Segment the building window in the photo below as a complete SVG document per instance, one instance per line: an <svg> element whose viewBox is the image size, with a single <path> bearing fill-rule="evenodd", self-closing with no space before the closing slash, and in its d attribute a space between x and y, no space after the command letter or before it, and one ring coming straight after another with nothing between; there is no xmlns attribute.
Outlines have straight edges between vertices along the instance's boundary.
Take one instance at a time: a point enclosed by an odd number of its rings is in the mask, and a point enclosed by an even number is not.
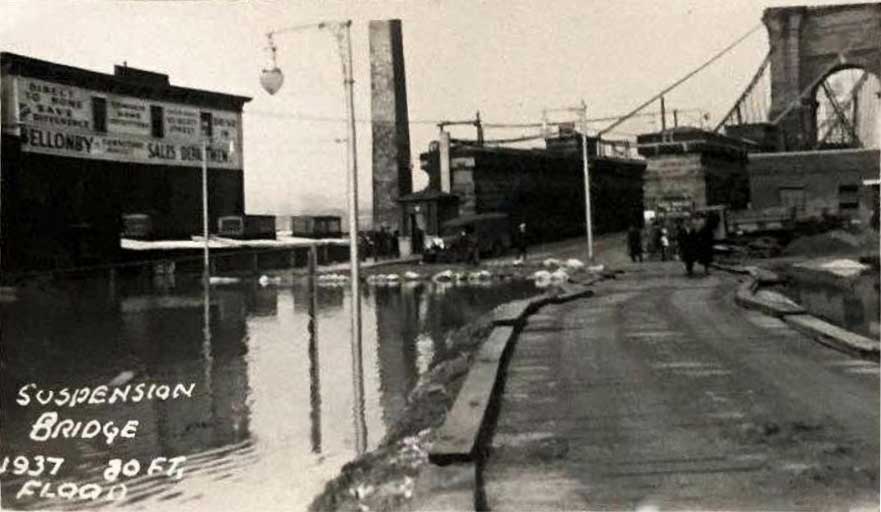
<svg viewBox="0 0 881 512"><path fill-rule="evenodd" d="M859 185L839 185L839 210L851 210L858 209L859 205Z"/></svg>
<svg viewBox="0 0 881 512"><path fill-rule="evenodd" d="M164 137L164 118L163 107L154 105L150 107L151 123L151 134L153 137L160 138Z"/></svg>
<svg viewBox="0 0 881 512"><path fill-rule="evenodd" d="M213 123L212 114L209 112L200 112L200 119L201 135L204 137L212 137L213 133Z"/></svg>
<svg viewBox="0 0 881 512"><path fill-rule="evenodd" d="M780 205L787 208L794 208L797 213L803 213L806 205L806 197L804 187L785 187L779 189Z"/></svg>
<svg viewBox="0 0 881 512"><path fill-rule="evenodd" d="M92 97L92 106L93 130L97 132L106 133L107 131L107 103L106 98L98 97Z"/></svg>

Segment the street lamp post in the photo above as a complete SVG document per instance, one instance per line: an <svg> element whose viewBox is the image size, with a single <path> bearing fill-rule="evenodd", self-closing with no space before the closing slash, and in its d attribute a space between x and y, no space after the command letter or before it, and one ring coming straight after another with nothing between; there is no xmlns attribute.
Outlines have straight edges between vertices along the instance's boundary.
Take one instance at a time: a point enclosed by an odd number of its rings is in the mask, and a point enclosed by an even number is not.
<svg viewBox="0 0 881 512"><path fill-rule="evenodd" d="M350 30L351 20L335 22L323 22L316 24L299 25L271 31L267 34L268 47L271 52L273 67L262 72L260 80L263 87L270 94L275 94L282 86L284 77L276 62L277 48L274 41L274 36L284 33L296 32L312 29L329 29L336 38L340 53L344 83L346 108L348 125L347 148L347 168L350 260L351 310L351 343L353 363L353 378L355 398L356 438L356 450L360 454L366 451L366 428L364 418L364 401L361 330L360 267L358 249L358 236L359 230L358 211L357 160L355 116L354 111L354 87L351 38Z"/></svg>

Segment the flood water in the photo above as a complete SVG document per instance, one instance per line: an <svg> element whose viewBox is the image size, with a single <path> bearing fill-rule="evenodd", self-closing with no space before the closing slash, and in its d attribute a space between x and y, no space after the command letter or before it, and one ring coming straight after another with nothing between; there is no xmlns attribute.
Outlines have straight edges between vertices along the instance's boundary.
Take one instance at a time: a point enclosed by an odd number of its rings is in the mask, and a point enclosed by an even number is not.
<svg viewBox="0 0 881 512"><path fill-rule="evenodd" d="M794 280L786 287L786 293L810 313L841 327L874 339L879 338L879 313L881 306L878 287L879 277L877 273L861 275L857 280L850 282L843 280L837 284L818 282L811 282L805 279Z"/></svg>
<svg viewBox="0 0 881 512"><path fill-rule="evenodd" d="M205 334L206 298L198 281L169 288L142 281L93 281L51 282L20 289L17 301L0 304L2 328L2 366L0 392L0 466L3 509L125 508L132 510L304 510L329 479L358 454L359 440L366 438L366 449L374 448L402 410L418 376L449 351L447 334L501 303L537 293L532 282L506 282L488 287L423 284L387 288L365 287L363 294L363 380L353 379L349 324L349 287L317 287L315 317L310 317L310 292L305 280L290 287L261 287L254 283L212 287L207 302L209 328ZM89 439L75 433L68 439L31 440L35 423L50 410L75 422L112 421L120 428L133 419L138 422L134 437L118 436L109 444L103 433ZM53 391L57 400L62 390L109 385L109 389L156 384L152 398L135 401L133 393L111 405L100 399L97 404L39 403L36 390ZM102 497L92 502L57 497L65 482L101 485ZM156 457L183 457L181 479L167 473L170 460L161 460L150 475L147 470ZM111 459L120 459L120 465L137 458L114 482L105 472ZM163 398L160 386L191 385L191 394ZM64 458L56 474L50 476L36 456ZM105 494L120 482L126 484L125 498L108 501ZM29 488L34 495L17 497L28 480L39 480ZM20 405L22 387L30 384L27 405Z"/></svg>

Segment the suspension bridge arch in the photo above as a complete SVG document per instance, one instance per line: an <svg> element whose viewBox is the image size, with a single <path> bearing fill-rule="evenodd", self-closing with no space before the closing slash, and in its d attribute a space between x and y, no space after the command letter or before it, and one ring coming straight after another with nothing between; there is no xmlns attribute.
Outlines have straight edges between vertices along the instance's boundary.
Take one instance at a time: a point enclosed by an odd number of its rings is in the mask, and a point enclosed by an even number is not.
<svg viewBox="0 0 881 512"><path fill-rule="evenodd" d="M807 133L808 141L815 140L814 149L879 148L879 139L877 118L879 114L879 102L881 91L881 80L867 69L853 64L846 64L837 67L828 73L814 89L811 106L814 110L814 118L813 133Z"/></svg>

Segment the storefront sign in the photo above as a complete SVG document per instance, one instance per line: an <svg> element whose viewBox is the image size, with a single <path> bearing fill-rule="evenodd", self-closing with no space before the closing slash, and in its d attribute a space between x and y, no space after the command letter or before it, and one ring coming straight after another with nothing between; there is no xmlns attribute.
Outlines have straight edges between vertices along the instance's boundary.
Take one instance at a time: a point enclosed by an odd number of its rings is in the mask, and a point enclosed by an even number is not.
<svg viewBox="0 0 881 512"><path fill-rule="evenodd" d="M183 105L108 94L29 78L15 77L17 90L17 112L23 151L62 156L166 165L201 166L203 141L210 137L212 142L207 152L209 165L215 168L242 169L240 131L240 113L201 109ZM95 131L93 105L96 97L104 104L106 111L105 131ZM153 118L156 114L161 116L163 137L153 137Z"/></svg>
<svg viewBox="0 0 881 512"><path fill-rule="evenodd" d="M177 143L149 140L138 140L122 137L68 133L56 130L25 126L21 131L23 149L32 152L62 156L72 156L86 158L172 165L201 166L202 158L202 143ZM232 147L215 144L208 148L207 154L209 166L236 169L242 168Z"/></svg>
<svg viewBox="0 0 881 512"><path fill-rule="evenodd" d="M689 211L693 208L694 204L693 200L689 197L685 196L665 196L658 199L656 206L658 210L669 212L684 212Z"/></svg>

